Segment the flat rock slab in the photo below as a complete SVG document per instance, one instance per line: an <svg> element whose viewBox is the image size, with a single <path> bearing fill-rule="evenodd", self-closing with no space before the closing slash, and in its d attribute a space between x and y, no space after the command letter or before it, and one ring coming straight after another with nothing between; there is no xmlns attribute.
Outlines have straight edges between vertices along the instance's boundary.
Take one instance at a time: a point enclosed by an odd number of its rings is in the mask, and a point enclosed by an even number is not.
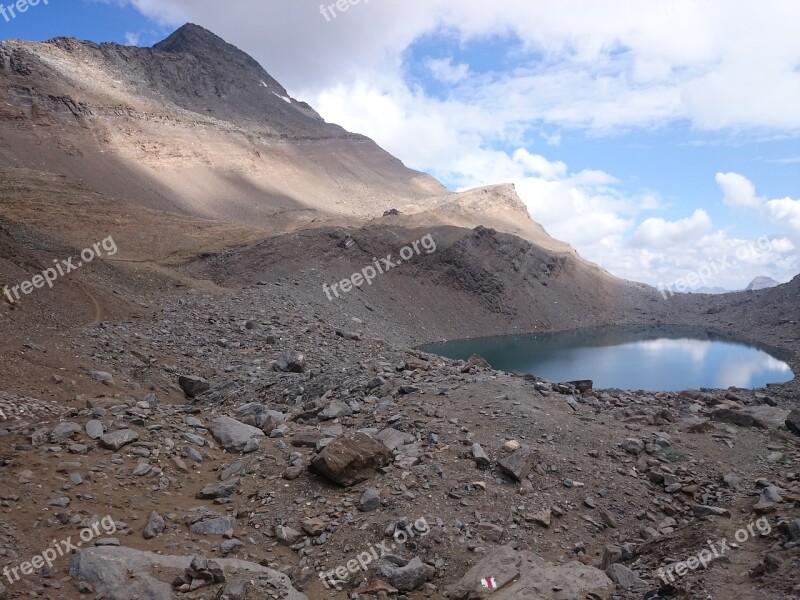
<svg viewBox="0 0 800 600"><path fill-rule="evenodd" d="M712 414L712 419L722 422L745 427L753 427L772 430L783 428L790 413L790 411L775 407L767 406L753 406L737 410L726 408L719 409Z"/></svg>
<svg viewBox="0 0 800 600"><path fill-rule="evenodd" d="M373 439L367 434L360 432L353 432L339 437L331 443L313 459L310 465L311 470L344 487L348 487L373 477L377 468L385 466L391 461L392 457L391 453L385 445Z"/></svg>
<svg viewBox="0 0 800 600"><path fill-rule="evenodd" d="M136 431L129 429L122 429L103 435L100 439L100 445L105 448L111 450L116 451L127 445L136 441L139 439L139 435Z"/></svg>
<svg viewBox="0 0 800 600"><path fill-rule="evenodd" d="M417 438L413 435L390 427L385 429L384 429L375 435L375 439L381 442L390 450L394 450L402 446L415 442Z"/></svg>
<svg viewBox="0 0 800 600"><path fill-rule="evenodd" d="M222 416L215 419L211 422L210 430L213 436L225 450L240 452L247 446L251 439L256 438L264 438L265 434L262 430L227 416Z"/></svg>
<svg viewBox="0 0 800 600"><path fill-rule="evenodd" d="M601 600L609 600L616 587L607 575L598 569L578 562L572 562L557 566L528 551L518 552L509 546L503 546L487 556L476 565L456 584L445 591L445 595L452 600L478 600L490 597L494 600L562 600L591 598ZM491 591L484 583L487 578L491 578L495 586Z"/></svg>
<svg viewBox="0 0 800 600"><path fill-rule="evenodd" d="M192 556L168 556L121 547L93 547L79 551L70 563L69 574L76 581L86 581L94 587L96 597L112 600L135 600L145 598L149 600L171 600L175 597L170 582L178 575L187 571L191 566ZM238 575L265 581L265 590L284 600L309 600L306 596L295 589L286 575L254 563L236 559L215 559L228 578ZM158 570L158 579L150 574ZM164 573L170 569L173 573Z"/></svg>

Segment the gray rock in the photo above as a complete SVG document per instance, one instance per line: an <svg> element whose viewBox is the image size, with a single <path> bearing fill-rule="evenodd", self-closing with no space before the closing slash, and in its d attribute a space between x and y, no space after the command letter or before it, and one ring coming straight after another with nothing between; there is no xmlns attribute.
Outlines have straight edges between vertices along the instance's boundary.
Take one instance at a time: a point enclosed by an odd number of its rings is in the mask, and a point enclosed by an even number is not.
<svg viewBox="0 0 800 600"><path fill-rule="evenodd" d="M285 372L300 373L304 371L306 364L306 359L302 353L295 351L289 351L282 354L272 365L273 370L278 371Z"/></svg>
<svg viewBox="0 0 800 600"><path fill-rule="evenodd" d="M486 469L491 465L490 460L483 449L478 443L474 443L471 448L470 452L472 457L475 462L477 467L481 469Z"/></svg>
<svg viewBox="0 0 800 600"><path fill-rule="evenodd" d="M643 441L639 439L635 438L628 438L620 444L623 450L633 455L638 455L642 453L645 449L645 445Z"/></svg>
<svg viewBox="0 0 800 600"><path fill-rule="evenodd" d="M379 565L376 571L377 576L387 580L396 588L401 591L409 592L420 588L426 583L426 575L424 566L420 557L416 557L403 567L384 564Z"/></svg>
<svg viewBox="0 0 800 600"><path fill-rule="evenodd" d="M510 546L502 546L478 562L458 583L445 590L445 595L452 600L472 600L491 596L491 600L552 600L556 598L585 598L589 597L605 600L610 599L614 590L614 584L605 573L593 567L574 562L556 566L530 551L516 551ZM487 577L493 577L497 587L492 593L481 582ZM558 596L554 595L554 590L558 590Z"/></svg>
<svg viewBox="0 0 800 600"><path fill-rule="evenodd" d="M262 430L250 425L245 424L230 417L222 416L217 418L211 423L210 430L214 438L227 450L232 451L241 452L252 438L264 438L265 434Z"/></svg>
<svg viewBox="0 0 800 600"><path fill-rule="evenodd" d="M605 571L609 578L620 587L625 588L637 587L645 583L629 568L619 563L615 563L608 567Z"/></svg>
<svg viewBox="0 0 800 600"><path fill-rule="evenodd" d="M719 507L700 505L694 505L691 510L696 517L711 516L717 516L730 518L731 514L729 510Z"/></svg>
<svg viewBox="0 0 800 600"><path fill-rule="evenodd" d="M186 432L182 436L184 440L197 446L202 447L206 445L206 440L202 436L195 434Z"/></svg>
<svg viewBox="0 0 800 600"><path fill-rule="evenodd" d="M236 552L245 546L243 542L237 539L231 539L223 542L220 546L220 554L224 557Z"/></svg>
<svg viewBox="0 0 800 600"><path fill-rule="evenodd" d="M88 374L89 377L94 380L102 383L106 385L113 386L115 382L111 373L100 371L90 371Z"/></svg>
<svg viewBox="0 0 800 600"><path fill-rule="evenodd" d="M786 427L796 435L800 435L800 410L793 410L787 417L785 421Z"/></svg>
<svg viewBox="0 0 800 600"><path fill-rule="evenodd" d="M203 462L203 457L197 449L193 447L188 447L184 449L186 455L193 463L199 464Z"/></svg>
<svg viewBox="0 0 800 600"><path fill-rule="evenodd" d="M792 541L800 543L800 519L795 519L788 525L789 534L792 540Z"/></svg>
<svg viewBox="0 0 800 600"><path fill-rule="evenodd" d="M778 429L783 427L791 411L769 406L762 405L760 406L749 406L739 410L727 408L718 409L712 415L712 419L726 423L746 427L754 427L764 429Z"/></svg>
<svg viewBox="0 0 800 600"><path fill-rule="evenodd" d="M254 589L252 596L248 593L252 585L243 579L237 579L236 580L227 582L224 587L220 590L217 600L247 600L250 598L256 597L257 592Z"/></svg>
<svg viewBox="0 0 800 600"><path fill-rule="evenodd" d="M179 377L178 384L188 398L195 398L211 389L211 384L202 377L190 375L183 375Z"/></svg>
<svg viewBox="0 0 800 600"><path fill-rule="evenodd" d="M60 508L65 508L69 506L72 500L68 497L64 496L62 497L56 497L48 499L48 506Z"/></svg>
<svg viewBox="0 0 800 600"><path fill-rule="evenodd" d="M380 491L375 488L370 488L365 491L360 500L359 505L359 509L363 512L371 512L379 509L381 505L381 498Z"/></svg>
<svg viewBox="0 0 800 600"><path fill-rule="evenodd" d="M152 511L149 516L148 521L143 531L143 537L146 539L151 539L156 537L165 531L165 521L156 511Z"/></svg>
<svg viewBox="0 0 800 600"><path fill-rule="evenodd" d="M277 526L275 530L276 537L281 541L288 545L292 545L300 541L303 537L302 533L290 527L282 526Z"/></svg>
<svg viewBox="0 0 800 600"><path fill-rule="evenodd" d="M94 589L96 597L112 600L173 600L171 584L155 578L168 576L165 572L184 572L189 570L192 558L187 556L168 556L121 547L88 548L78 552L70 563L69 574L74 580L90 584ZM216 563L224 573L235 573L241 577L263 580L266 588L283 600L308 600L306 596L295 589L286 575L254 563L235 559L216 559Z"/></svg>
<svg viewBox="0 0 800 600"><path fill-rule="evenodd" d="M203 499L213 500L221 498L226 498L230 497L236 493L240 486L240 480L235 480L230 482L212 483L207 484L198 492L196 498Z"/></svg>
<svg viewBox="0 0 800 600"><path fill-rule="evenodd" d="M191 524L189 528L191 532L204 535L224 535L235 528L236 520L234 516L228 516L210 515L200 520Z"/></svg>
<svg viewBox="0 0 800 600"><path fill-rule="evenodd" d="M345 403L339 400L334 400L327 405L324 410L319 413L319 418L322 420L331 420L346 416L349 416L353 414L353 410Z"/></svg>
<svg viewBox="0 0 800 600"><path fill-rule="evenodd" d="M61 422L52 430L49 437L50 439L50 443L59 444L81 431L81 427L75 423L67 422Z"/></svg>
<svg viewBox="0 0 800 600"><path fill-rule="evenodd" d="M376 440L380 441L382 443L390 450L394 450L402 446L415 442L417 438L413 435L391 427L390 427L381 431L374 436Z"/></svg>
<svg viewBox="0 0 800 600"><path fill-rule="evenodd" d="M100 439L100 445L109 450L117 451L123 447L138 440L140 435L132 429L123 429L110 433L104 434Z"/></svg>
<svg viewBox="0 0 800 600"><path fill-rule="evenodd" d="M101 421L96 419L94 419L87 422L85 426L85 430L88 437L95 440L100 438L104 435L105 431L105 427Z"/></svg>

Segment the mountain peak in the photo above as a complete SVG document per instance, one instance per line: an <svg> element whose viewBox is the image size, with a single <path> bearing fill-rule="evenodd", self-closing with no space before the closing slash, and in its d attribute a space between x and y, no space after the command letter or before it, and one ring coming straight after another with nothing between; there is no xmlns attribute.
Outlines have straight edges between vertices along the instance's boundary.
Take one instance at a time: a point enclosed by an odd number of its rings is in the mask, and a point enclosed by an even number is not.
<svg viewBox="0 0 800 600"><path fill-rule="evenodd" d="M780 285L779 282L769 277L763 276L756 276L753 280L745 289L745 291L755 291L769 288L774 287Z"/></svg>
<svg viewBox="0 0 800 600"><path fill-rule="evenodd" d="M222 46L230 46L224 40L212 32L198 25L191 23L186 23L166 38L154 46L155 49L167 52L186 52L193 53L197 51Z"/></svg>

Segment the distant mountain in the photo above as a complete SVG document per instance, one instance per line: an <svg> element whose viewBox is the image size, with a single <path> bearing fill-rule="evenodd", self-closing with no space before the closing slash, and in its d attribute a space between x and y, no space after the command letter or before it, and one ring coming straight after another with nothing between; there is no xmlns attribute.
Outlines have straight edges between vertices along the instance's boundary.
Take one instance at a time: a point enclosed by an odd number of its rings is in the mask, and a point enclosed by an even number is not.
<svg viewBox="0 0 800 600"><path fill-rule="evenodd" d="M692 293L703 294L722 294L729 293L732 291L725 288L720 287L702 287L692 290Z"/></svg>
<svg viewBox="0 0 800 600"><path fill-rule="evenodd" d="M757 276L745 289L745 291L753 291L765 289L774 287L780 285L780 282L776 281L769 277L761 276Z"/></svg>

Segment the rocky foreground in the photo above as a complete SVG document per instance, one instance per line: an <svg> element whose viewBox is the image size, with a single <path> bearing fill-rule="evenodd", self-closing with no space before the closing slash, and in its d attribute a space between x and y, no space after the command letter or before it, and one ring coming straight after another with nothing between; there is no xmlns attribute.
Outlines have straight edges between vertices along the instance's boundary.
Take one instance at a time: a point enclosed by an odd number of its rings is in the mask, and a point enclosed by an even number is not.
<svg viewBox="0 0 800 600"><path fill-rule="evenodd" d="M495 371L477 357L467 362L447 360L366 336L361 319L324 319L288 289L272 284L214 296L191 292L166 302L158 318L92 326L69 341L80 373L52 374L64 387L85 380L107 392L77 395L67 408L32 397L0 396L0 504L0 555L5 566L0 598L28 597L59 598L485 598L785 598L800 597L800 477L800 413L779 406L769 391L713 390L655 394L592 389L591 382L560 383ZM48 346L30 344L26 355L47 357Z"/></svg>

